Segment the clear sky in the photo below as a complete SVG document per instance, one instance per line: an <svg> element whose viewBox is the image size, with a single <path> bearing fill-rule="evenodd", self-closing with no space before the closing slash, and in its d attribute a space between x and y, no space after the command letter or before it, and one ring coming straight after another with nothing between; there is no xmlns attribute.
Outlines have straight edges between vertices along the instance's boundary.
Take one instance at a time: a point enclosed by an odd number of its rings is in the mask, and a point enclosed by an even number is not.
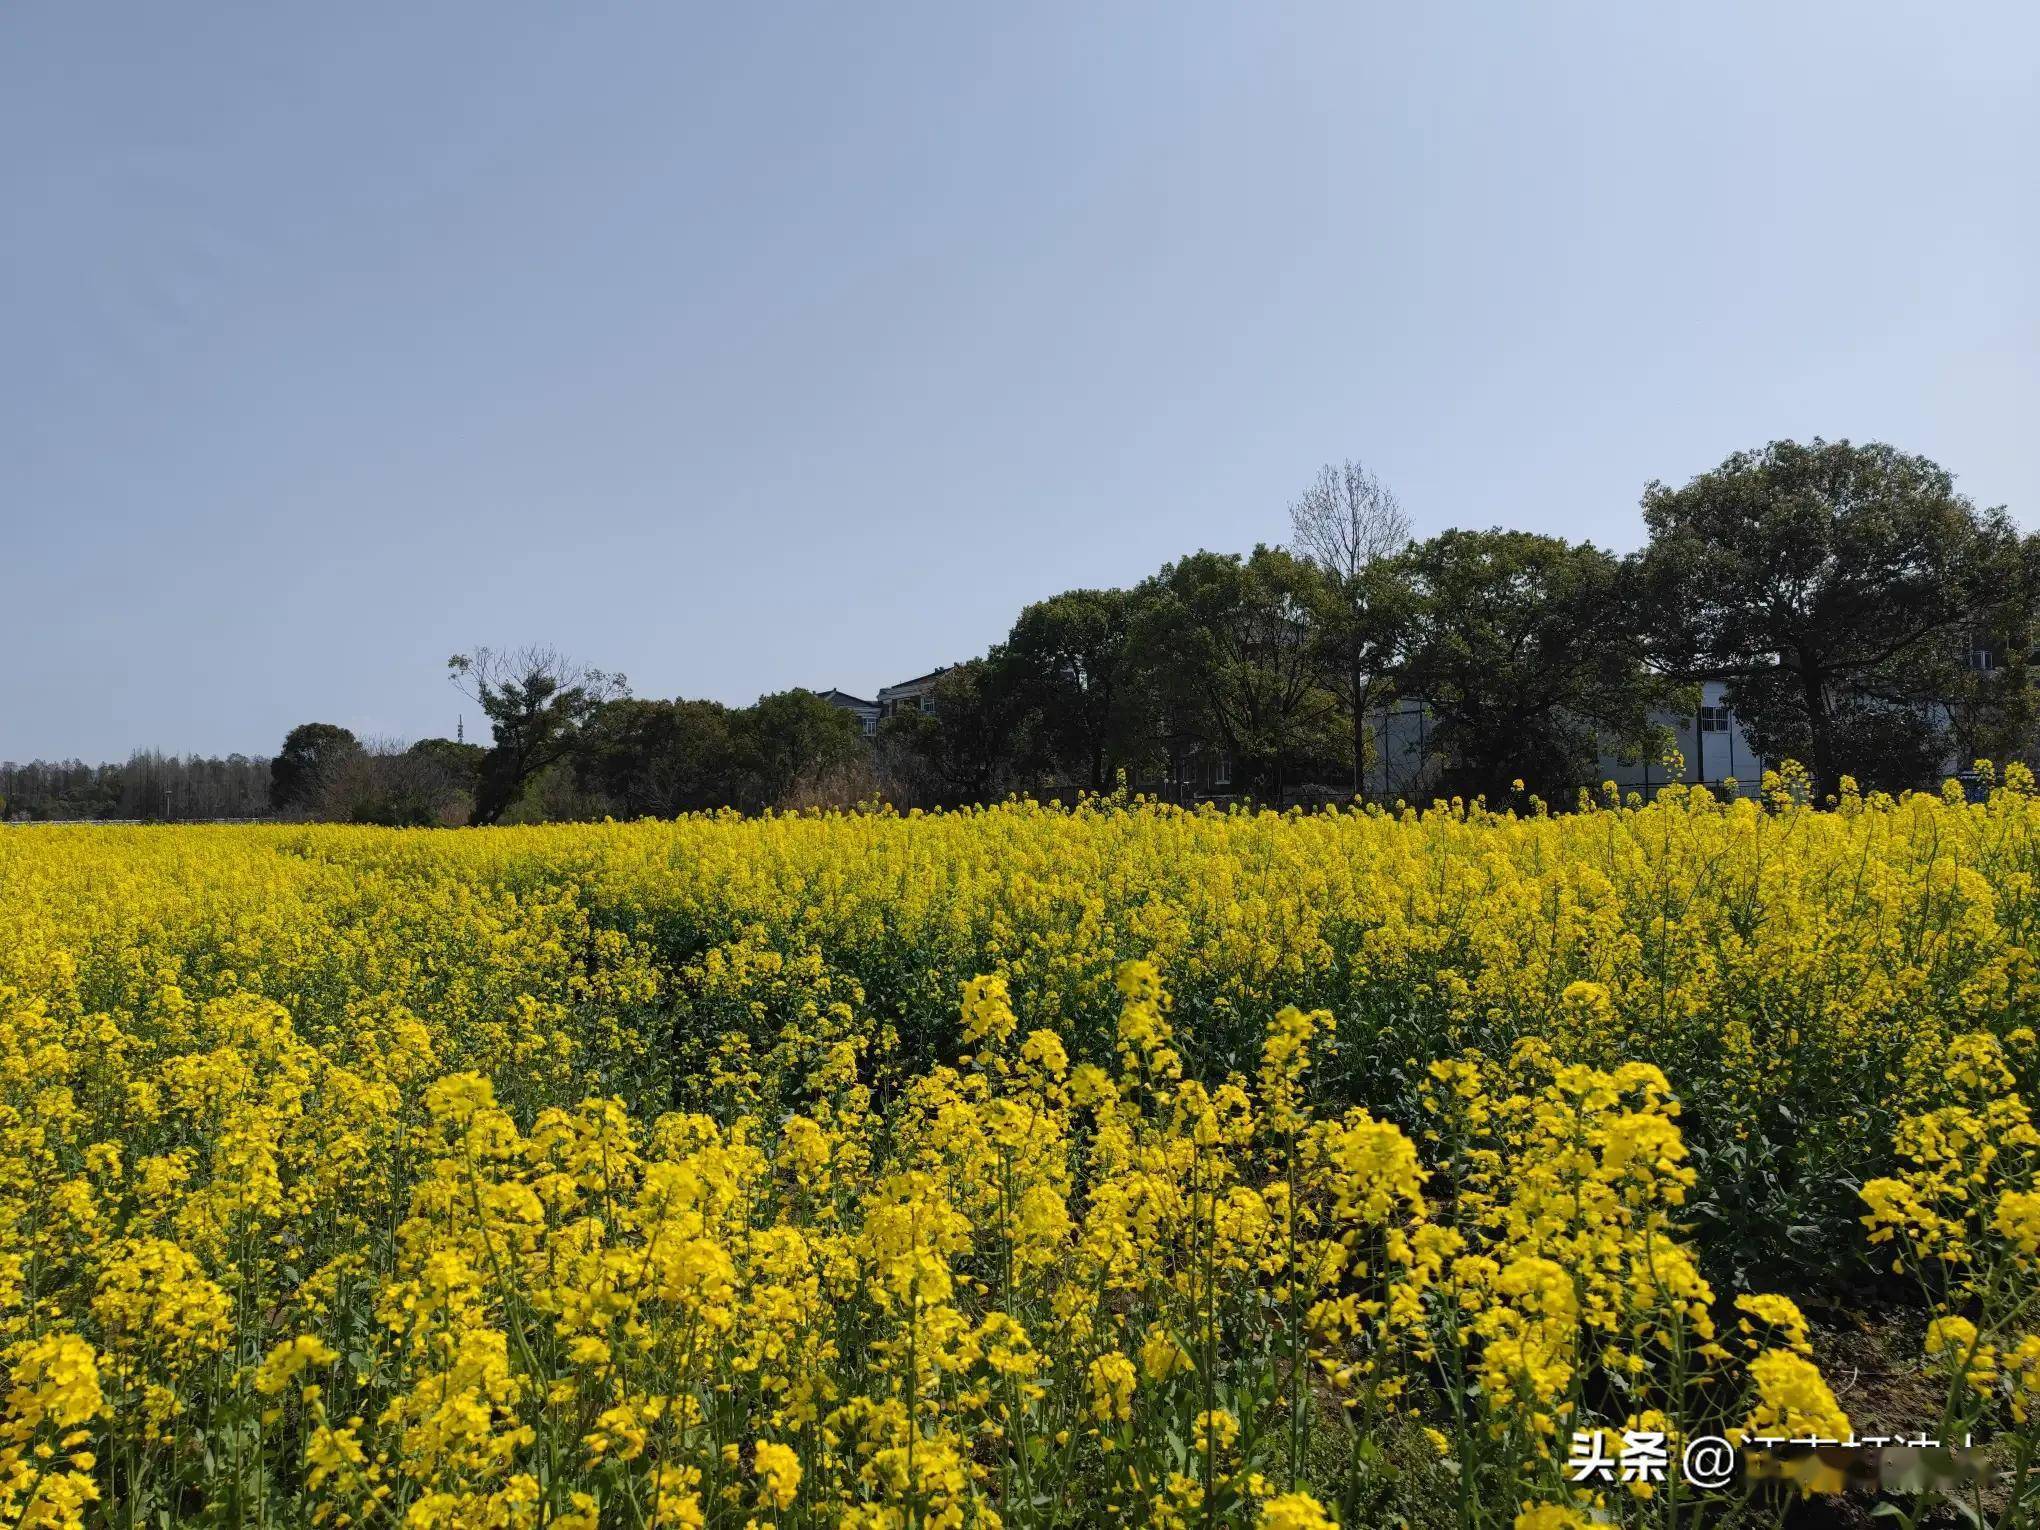
<svg viewBox="0 0 2040 1530"><path fill-rule="evenodd" d="M746 700L797 684L862 692L983 650L1025 602L1067 587L1132 582L1182 552L1281 539L1289 501L1323 460L1359 456L1401 493L1420 531L1500 523L1634 547L1639 491L1778 436L1880 438L1939 459L1975 499L2040 523L2040 9L1998 5L769 4L106 5L50 0L8 6L0 53L0 757L122 757L132 748L266 752L299 720L407 739L453 731L449 652L539 640L629 676L637 694Z"/></svg>

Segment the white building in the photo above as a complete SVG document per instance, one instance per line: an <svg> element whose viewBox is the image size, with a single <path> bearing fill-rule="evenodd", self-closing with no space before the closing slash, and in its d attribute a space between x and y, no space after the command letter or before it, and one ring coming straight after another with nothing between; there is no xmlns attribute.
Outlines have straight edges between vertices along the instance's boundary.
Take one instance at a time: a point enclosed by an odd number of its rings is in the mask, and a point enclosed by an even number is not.
<svg viewBox="0 0 2040 1530"><path fill-rule="evenodd" d="M1625 797L1633 790L1648 798L1665 785L1675 782L1703 785L1718 797L1730 794L1725 782L1734 780L1734 796L1757 796L1762 776L1771 763L1755 750L1741 722L1726 704L1727 681L1701 681L1699 705L1689 714L1653 713L1650 721L1671 731L1671 745L1683 759L1683 769L1675 777L1667 772L1661 757L1639 758L1603 753L1599 768L1600 780L1615 782Z"/></svg>
<svg viewBox="0 0 2040 1530"><path fill-rule="evenodd" d="M1613 780L1625 797L1634 790L1647 798L1672 781L1704 785L1718 797L1726 794L1725 781L1734 779L1736 796L1755 796L1768 761L1754 749L1742 724L1725 702L1726 682L1711 680L1700 685L1700 701L1691 713L1654 712L1650 720L1667 731L1684 764L1678 776L1669 775L1658 753L1646 758L1603 752L1593 786ZM1413 803L1429 800L1438 767L1430 752L1430 734L1436 723L1425 706L1414 700L1398 700L1373 715L1369 724L1368 792L1387 800L1400 798Z"/></svg>
<svg viewBox="0 0 2040 1530"><path fill-rule="evenodd" d="M864 737L874 738L883 719L894 715L918 713L932 713L936 710L935 689L940 677L947 672L947 665L923 675L879 689L875 700L868 700L833 687L815 692L823 701L857 715Z"/></svg>

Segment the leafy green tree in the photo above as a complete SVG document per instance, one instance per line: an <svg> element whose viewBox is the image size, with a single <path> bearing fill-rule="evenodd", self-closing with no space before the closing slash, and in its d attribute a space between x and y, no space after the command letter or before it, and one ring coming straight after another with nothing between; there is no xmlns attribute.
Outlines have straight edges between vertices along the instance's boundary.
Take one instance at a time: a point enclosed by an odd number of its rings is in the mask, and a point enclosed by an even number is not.
<svg viewBox="0 0 2040 1530"><path fill-rule="evenodd" d="M487 752L481 745L438 737L417 740L409 746L407 753L437 767L451 787L472 794L479 782Z"/></svg>
<svg viewBox="0 0 2040 1530"><path fill-rule="evenodd" d="M1653 481L1642 498L1651 541L1640 562L1652 657L1670 675L1727 680L1729 699L1763 754L1805 760L1821 794L1832 794L1844 773L1901 784L1948 748L1949 702L1964 692L1973 715L2024 708L2032 581L2025 552L2003 509L1978 511L1937 464L1883 444L1780 441L1736 455L1677 490ZM2021 655L1996 682L1964 679L1972 646L1995 635Z"/></svg>
<svg viewBox="0 0 2040 1530"><path fill-rule="evenodd" d="M658 817L739 804L750 792L751 764L731 709L713 701L620 699L601 706L586 728L573 760L581 790L602 803L606 811L620 818Z"/></svg>
<svg viewBox="0 0 2040 1530"><path fill-rule="evenodd" d="M858 717L803 688L761 696L755 704L736 715L736 729L749 761L751 803L760 807L780 805L798 784L865 758L868 750Z"/></svg>
<svg viewBox="0 0 2040 1530"><path fill-rule="evenodd" d="M452 682L480 706L492 724L493 742L484 759L476 794L474 821L479 824L497 823L536 776L570 757L582 727L601 705L629 692L624 676L582 666L547 648L533 647L507 653L479 647L472 655L457 654L447 661Z"/></svg>
<svg viewBox="0 0 2040 1530"><path fill-rule="evenodd" d="M994 800L1010 789L1015 760L1011 744L1015 720L1011 693L998 683L995 662L980 659L950 666L935 683L930 709L891 715L880 724L878 743L882 768L892 794L918 806L950 806Z"/></svg>
<svg viewBox="0 0 2040 1530"><path fill-rule="evenodd" d="M412 766L400 774L417 806L414 821L425 823L458 822L471 819L487 755L485 747L465 741L435 737L416 741L405 751Z"/></svg>
<svg viewBox="0 0 2040 1530"><path fill-rule="evenodd" d="M1229 751L1237 777L1250 791L1279 797L1285 782L1340 753L1335 736L1336 702L1323 683L1312 613L1319 588L1313 569L1286 550L1258 545L1248 557L1201 551L1166 566L1143 585L1135 641L1141 672L1172 752L1195 746Z"/></svg>
<svg viewBox="0 0 2040 1530"><path fill-rule="evenodd" d="M1055 776L1104 792L1120 767L1136 763L1144 744L1134 638L1139 598L1132 590L1079 588L1024 607L1006 642L989 656L989 669L978 684L1003 689L1022 722L1016 733L1039 758L1021 763L1046 766Z"/></svg>
<svg viewBox="0 0 2040 1530"><path fill-rule="evenodd" d="M286 736L276 756L270 762L269 802L279 812L301 812L311 807L323 789L345 763L360 752L361 745L353 732L337 725L317 722L296 725Z"/></svg>
<svg viewBox="0 0 2040 1530"><path fill-rule="evenodd" d="M1983 757L1995 761L2032 760L2040 743L2040 688L2036 688L2035 659L2040 652L2040 533L2021 538L2016 554L2004 559L2005 576L1991 614L1972 631L1971 654L1977 662L1958 665L1942 690L1954 761L1964 764Z"/></svg>
<svg viewBox="0 0 2040 1530"><path fill-rule="evenodd" d="M1499 530L1446 532L1412 548L1403 561L1412 594L1394 678L1402 696L1422 702L1434 717L1427 741L1445 792L1502 799L1517 779L1549 801L1594 782L1602 742L1647 749L1658 744L1647 714L1679 700L1670 684L1650 674L1640 660L1624 566L1596 546L1531 533Z"/></svg>

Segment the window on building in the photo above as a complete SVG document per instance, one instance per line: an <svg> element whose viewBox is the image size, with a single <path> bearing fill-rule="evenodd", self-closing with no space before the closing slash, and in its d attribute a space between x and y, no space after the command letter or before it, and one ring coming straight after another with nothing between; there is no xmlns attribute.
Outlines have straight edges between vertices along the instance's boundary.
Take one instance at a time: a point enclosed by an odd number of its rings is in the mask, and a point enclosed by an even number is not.
<svg viewBox="0 0 2040 1530"><path fill-rule="evenodd" d="M1232 761L1229 751L1221 751L1218 756L1214 773L1214 785L1222 787L1232 784Z"/></svg>
<svg viewBox="0 0 2040 1530"><path fill-rule="evenodd" d="M1993 649L1981 642L1972 643L1968 658L1969 667L1976 671L1986 673L1993 672L1997 667L1996 657Z"/></svg>
<svg viewBox="0 0 2040 1530"><path fill-rule="evenodd" d="M1701 706L1699 710L1700 725L1702 733L1727 733L1730 729L1732 717L1730 709L1724 706Z"/></svg>

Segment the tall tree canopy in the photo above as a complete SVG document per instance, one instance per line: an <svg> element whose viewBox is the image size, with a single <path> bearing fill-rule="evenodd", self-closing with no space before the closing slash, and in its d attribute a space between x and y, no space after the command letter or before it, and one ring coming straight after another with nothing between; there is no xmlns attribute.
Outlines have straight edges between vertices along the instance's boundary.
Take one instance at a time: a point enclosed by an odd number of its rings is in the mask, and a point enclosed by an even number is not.
<svg viewBox="0 0 2040 1530"><path fill-rule="evenodd" d="M1172 748L1194 743L1230 752L1237 776L1251 791L1279 794L1284 781L1337 751L1331 735L1336 705L1322 683L1311 619L1316 583L1310 567L1286 550L1259 545L1248 557L1202 551L1168 565L1143 586L1138 640L1145 682L1156 696Z"/></svg>
<svg viewBox="0 0 2040 1530"><path fill-rule="evenodd" d="M1806 446L1789 440L1735 455L1677 490L1654 481L1642 497L1651 542L1640 560L1651 655L1668 675L1728 680L1729 699L1764 754L1805 760L1822 794L1833 793L1846 771L1891 785L1919 784L1947 747L1948 703L1964 692L1976 706L2023 708L2032 582L2018 537L2003 509L1978 510L1935 462L1882 445L1816 440ZM2005 644L2002 683L1974 684L1965 675L1976 643Z"/></svg>
<svg viewBox="0 0 2040 1530"><path fill-rule="evenodd" d="M286 736L276 756L270 762L269 804L280 812L300 812L312 807L321 791L350 757L360 752L359 740L350 730L330 723L314 722L297 725Z"/></svg>
<svg viewBox="0 0 2040 1530"><path fill-rule="evenodd" d="M752 774L753 802L760 807L781 803L797 783L814 778L865 756L868 748L857 717L802 688L760 697L754 705L735 716L736 731L745 748Z"/></svg>
<svg viewBox="0 0 2040 1530"><path fill-rule="evenodd" d="M1500 798L1518 778L1551 801L1595 780L1601 741L1651 748L1648 712L1673 700L1670 687L1646 673L1635 642L1623 568L1618 559L1596 547L1525 531L1452 531L1418 545L1404 559L1413 594L1395 676L1401 695L1424 702L1436 719L1427 740L1441 767L1441 785L1451 792Z"/></svg>
<svg viewBox="0 0 2040 1530"><path fill-rule="evenodd" d="M1139 598L1133 591L1079 588L1024 607L1005 644L992 655L994 674L985 683L1005 690L1027 720L1026 736L1045 759L1037 761L1059 777L1103 792L1111 783L1116 767L1134 763L1143 743L1133 637Z"/></svg>
<svg viewBox="0 0 2040 1530"><path fill-rule="evenodd" d="M750 793L748 760L737 737L731 709L717 702L701 700L646 700L625 697L601 706L584 729L573 759L576 785L605 812L620 818L664 817L739 803Z"/></svg>

